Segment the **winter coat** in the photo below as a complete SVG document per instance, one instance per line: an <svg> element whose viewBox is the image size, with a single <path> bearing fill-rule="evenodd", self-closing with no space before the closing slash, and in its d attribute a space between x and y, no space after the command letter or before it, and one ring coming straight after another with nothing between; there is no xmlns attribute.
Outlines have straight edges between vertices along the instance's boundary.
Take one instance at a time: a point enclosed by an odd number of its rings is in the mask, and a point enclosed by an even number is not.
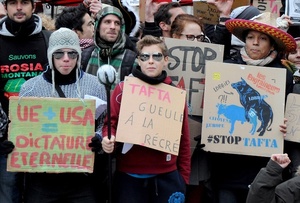
<svg viewBox="0 0 300 203"><path fill-rule="evenodd" d="M282 173L284 169L279 166L276 162L270 160L265 168L262 168L251 185L248 195L246 203L300 203L300 176L297 176L288 180L284 182L282 178ZM300 172L298 169L298 173Z"/></svg>

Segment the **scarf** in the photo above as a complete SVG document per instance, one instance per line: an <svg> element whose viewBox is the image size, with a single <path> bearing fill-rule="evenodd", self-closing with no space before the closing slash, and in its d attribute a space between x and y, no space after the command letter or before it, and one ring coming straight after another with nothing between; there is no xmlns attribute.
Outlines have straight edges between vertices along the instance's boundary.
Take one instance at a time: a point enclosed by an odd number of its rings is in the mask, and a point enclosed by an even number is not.
<svg viewBox="0 0 300 203"><path fill-rule="evenodd" d="M66 85L70 84L75 83L77 79L76 75L77 71L75 70L77 69L76 67L67 75L62 75L55 67L54 70L54 84L61 85ZM52 69L47 66L47 70L45 71L43 75L46 80L52 84L53 84L52 77ZM80 74L79 72L78 76Z"/></svg>
<svg viewBox="0 0 300 203"><path fill-rule="evenodd" d="M262 59L254 60L248 56L248 55L245 50L245 47L244 47L240 49L241 56L244 62L248 65L260 66L264 66L272 62L277 56L277 51L274 51L276 50L270 52L270 53L266 58Z"/></svg>
<svg viewBox="0 0 300 203"><path fill-rule="evenodd" d="M153 85L158 84L162 82L166 79L167 75L166 71L162 71L162 74L156 77L150 77L146 75L143 73L142 72L140 67L138 66L134 68L132 72L132 75L136 77L149 84Z"/></svg>
<svg viewBox="0 0 300 203"><path fill-rule="evenodd" d="M36 27L36 23L35 22L34 17L32 14L31 18L24 22L20 23L18 23L12 20L8 17L7 17L5 21L7 29L10 33L17 37L26 37L33 33Z"/></svg>
<svg viewBox="0 0 300 203"><path fill-rule="evenodd" d="M94 40L92 39L80 39L80 45L81 49L84 49L93 45L94 45Z"/></svg>

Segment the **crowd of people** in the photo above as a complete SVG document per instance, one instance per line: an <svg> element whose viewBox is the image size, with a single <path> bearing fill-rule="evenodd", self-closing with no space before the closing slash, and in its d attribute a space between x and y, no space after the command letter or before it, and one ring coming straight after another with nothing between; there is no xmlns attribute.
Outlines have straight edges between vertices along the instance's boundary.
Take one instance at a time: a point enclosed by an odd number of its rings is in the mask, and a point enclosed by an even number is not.
<svg viewBox="0 0 300 203"><path fill-rule="evenodd" d="M124 87L125 76L137 78L148 85L163 85L175 86L166 70L169 60L168 48L164 41L165 38L171 38L224 45L223 62L237 64L286 69L285 97L290 93L299 93L300 61L300 34L289 29L292 24L288 16L282 16L275 19L269 12L262 13L255 7L247 5L232 10L233 0L207 0L219 10L220 19L217 25L204 24L202 19L186 13L177 2L166 3L146 0L145 22L140 23L138 15L131 9L120 1L114 0L101 1L95 0L86 0L77 6L64 8L58 16L52 19L40 13L35 13L35 0L4 0L0 7L0 102L0 203L136 203L176 203L258 203L300 202L300 169L300 143L285 141L284 153L262 157L208 152L204 151L201 142L201 128L198 135L190 135L188 108L186 104L183 109L178 156L143 146L117 142L116 138ZM9 97L14 96L24 97L75 98L84 99L86 94L109 102L108 107L95 121L95 135L88 143L89 149L95 153L94 169L93 173L58 173L12 172L7 170L7 158L15 149L16 143L8 139L9 113ZM283 139L287 131L287 119L278 127ZM195 136L196 148L191 152L190 136ZM202 173L201 179L192 179L194 173ZM202 117L192 116L194 120L201 123ZM196 163L201 162L201 168L192 166ZM108 79L103 81L98 77ZM67 98L64 103L68 105Z"/></svg>

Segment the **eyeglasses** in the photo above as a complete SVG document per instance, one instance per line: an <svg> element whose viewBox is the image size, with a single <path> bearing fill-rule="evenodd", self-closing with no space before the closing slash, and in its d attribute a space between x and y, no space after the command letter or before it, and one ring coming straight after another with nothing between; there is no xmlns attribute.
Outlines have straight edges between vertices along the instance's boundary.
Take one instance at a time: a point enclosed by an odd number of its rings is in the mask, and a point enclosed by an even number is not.
<svg viewBox="0 0 300 203"><path fill-rule="evenodd" d="M76 59L78 57L78 53L75 51L57 51L53 53L54 58L57 59L61 59L64 55L66 52L68 56L70 59Z"/></svg>
<svg viewBox="0 0 300 203"><path fill-rule="evenodd" d="M141 53L139 56L140 60L144 62L149 60L152 55L152 57L155 61L159 61L158 62L162 60L163 56L163 54L161 53L151 53L153 54L147 53Z"/></svg>
<svg viewBox="0 0 300 203"><path fill-rule="evenodd" d="M196 41L203 42L205 38L205 35L203 34L195 36L196 35L190 35L182 34L180 35L186 36L187 40L194 41L195 38L198 40Z"/></svg>

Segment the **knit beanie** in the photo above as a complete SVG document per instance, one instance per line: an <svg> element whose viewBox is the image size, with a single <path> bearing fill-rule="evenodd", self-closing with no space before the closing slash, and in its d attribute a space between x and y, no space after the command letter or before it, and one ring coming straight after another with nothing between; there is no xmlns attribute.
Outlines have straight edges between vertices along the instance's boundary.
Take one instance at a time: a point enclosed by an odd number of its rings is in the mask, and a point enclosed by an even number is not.
<svg viewBox="0 0 300 203"><path fill-rule="evenodd" d="M244 19L249 20L253 18L253 17L258 15L261 14L261 13L258 8L257 8L253 6L241 6L236 8L231 12L230 17L232 19Z"/></svg>
<svg viewBox="0 0 300 203"><path fill-rule="evenodd" d="M80 68L81 66L81 50L78 36L77 35L75 32L67 28L63 28L63 27L55 31L50 35L49 41L48 52L47 50L48 56L48 60L50 68L52 69L54 65L53 64L53 53L58 50L67 48L75 50L79 54L77 62L77 68Z"/></svg>

